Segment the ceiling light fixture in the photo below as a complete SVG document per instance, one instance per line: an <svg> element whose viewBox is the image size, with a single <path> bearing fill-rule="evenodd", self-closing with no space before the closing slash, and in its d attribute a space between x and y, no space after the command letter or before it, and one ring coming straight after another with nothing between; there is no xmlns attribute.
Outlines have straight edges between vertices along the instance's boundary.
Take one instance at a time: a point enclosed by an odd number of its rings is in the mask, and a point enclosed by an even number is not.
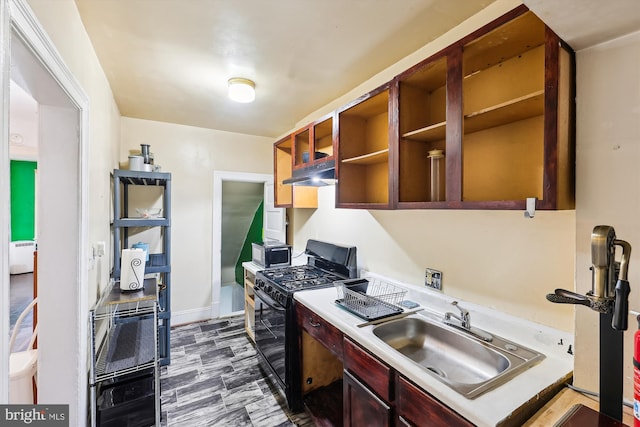
<svg viewBox="0 0 640 427"><path fill-rule="evenodd" d="M232 78L228 80L228 95L231 100L242 103L247 103L255 101L255 83L249 79L241 78Z"/></svg>

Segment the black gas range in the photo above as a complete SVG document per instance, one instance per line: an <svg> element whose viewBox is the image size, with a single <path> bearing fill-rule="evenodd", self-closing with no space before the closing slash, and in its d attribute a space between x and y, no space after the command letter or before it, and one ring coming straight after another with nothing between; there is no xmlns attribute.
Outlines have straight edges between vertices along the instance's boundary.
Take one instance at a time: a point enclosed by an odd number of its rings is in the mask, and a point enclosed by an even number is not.
<svg viewBox="0 0 640 427"><path fill-rule="evenodd" d="M308 240L306 247L307 265L280 267L257 271L254 290L255 295L255 331L256 345L261 363L283 392L291 410L297 412L303 409L301 385L300 349L298 339L298 330L295 317L295 307L294 292L333 286L334 281L357 277L356 247L339 245L315 240Z"/></svg>
<svg viewBox="0 0 640 427"><path fill-rule="evenodd" d="M283 305L288 304L289 296L296 291L332 286L334 281L343 279L344 277L335 274L310 265L283 267L259 271L260 280L256 280L256 287L270 296L276 301Z"/></svg>

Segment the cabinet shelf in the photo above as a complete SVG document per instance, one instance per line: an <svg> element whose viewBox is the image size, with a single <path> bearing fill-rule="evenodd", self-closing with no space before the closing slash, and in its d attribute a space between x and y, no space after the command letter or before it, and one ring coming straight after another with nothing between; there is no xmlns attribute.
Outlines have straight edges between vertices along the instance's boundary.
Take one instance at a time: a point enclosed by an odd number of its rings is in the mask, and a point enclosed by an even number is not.
<svg viewBox="0 0 640 427"><path fill-rule="evenodd" d="M169 226L170 222L168 218L123 218L119 219L115 219L113 223L115 226L122 227L148 227L165 226Z"/></svg>
<svg viewBox="0 0 640 427"><path fill-rule="evenodd" d="M431 142L445 139L446 135L446 121L441 122L433 124L420 129L414 130L406 133L402 135L403 138L408 139L419 141L427 142Z"/></svg>
<svg viewBox="0 0 640 427"><path fill-rule="evenodd" d="M155 327L154 317L139 320L120 323L113 326L108 332L102 347L98 353L95 375L96 381L101 381L154 367L155 361L155 343L154 339ZM153 311L149 314L153 315Z"/></svg>
<svg viewBox="0 0 640 427"><path fill-rule="evenodd" d="M389 148L381 150L371 153L369 153L354 157L343 159L342 162L343 163L362 165L369 165L387 162L388 158Z"/></svg>
<svg viewBox="0 0 640 427"><path fill-rule="evenodd" d="M544 90L540 90L502 103L466 115L464 125L465 133L470 133L490 128L541 115L544 113Z"/></svg>
<svg viewBox="0 0 640 427"><path fill-rule="evenodd" d="M171 174L164 172L148 172L138 171L116 170L113 176L117 176L123 183L134 185L140 185L155 186L164 185L170 178Z"/></svg>

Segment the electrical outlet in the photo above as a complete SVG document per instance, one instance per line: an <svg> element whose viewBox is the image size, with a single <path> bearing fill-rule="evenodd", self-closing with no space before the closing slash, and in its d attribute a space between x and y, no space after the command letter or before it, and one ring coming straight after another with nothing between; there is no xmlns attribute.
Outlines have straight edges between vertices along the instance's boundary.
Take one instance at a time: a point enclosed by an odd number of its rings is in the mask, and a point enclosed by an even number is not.
<svg viewBox="0 0 640 427"><path fill-rule="evenodd" d="M425 279L425 286L438 290L442 290L442 272L431 268L426 268Z"/></svg>

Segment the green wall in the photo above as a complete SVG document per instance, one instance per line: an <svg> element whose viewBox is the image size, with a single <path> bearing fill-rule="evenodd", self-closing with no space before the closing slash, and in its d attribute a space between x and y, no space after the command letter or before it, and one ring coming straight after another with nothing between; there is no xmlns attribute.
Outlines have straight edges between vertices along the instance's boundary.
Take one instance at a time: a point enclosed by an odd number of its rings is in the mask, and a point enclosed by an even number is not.
<svg viewBox="0 0 640 427"><path fill-rule="evenodd" d="M30 161L22 161L10 160L10 192L11 214L11 241L26 240L33 240L35 237L35 172L38 163Z"/></svg>
<svg viewBox="0 0 640 427"><path fill-rule="evenodd" d="M244 286L243 270L242 263L248 261L252 261L252 247L251 243L263 241L263 216L264 202L261 202L256 211L248 232L235 268L235 277L236 283Z"/></svg>

